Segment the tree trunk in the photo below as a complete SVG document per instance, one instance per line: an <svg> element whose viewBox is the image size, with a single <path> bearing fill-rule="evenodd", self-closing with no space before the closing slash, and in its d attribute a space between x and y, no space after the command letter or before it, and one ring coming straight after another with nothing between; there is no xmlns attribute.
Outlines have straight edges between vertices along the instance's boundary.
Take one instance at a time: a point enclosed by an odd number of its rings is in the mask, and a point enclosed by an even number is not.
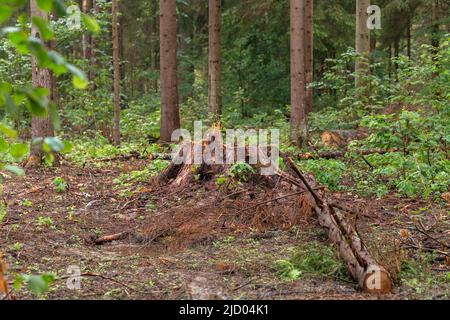
<svg viewBox="0 0 450 320"><path fill-rule="evenodd" d="M84 32L82 38L82 42L83 58L86 59L90 60L92 55L91 44L91 36L88 32ZM88 14L89 14L90 10L91 10L92 6L91 0L83 0L82 3L82 9L83 13Z"/></svg>
<svg viewBox="0 0 450 320"><path fill-rule="evenodd" d="M195 66L191 59L184 58L179 67L178 74L179 104L183 104L193 95L193 91ZM191 19L182 18L177 25L179 36L178 50L182 56L187 57L191 54L193 34L193 24ZM186 16L191 17L191 13L189 7L193 5L192 1L187 1L180 6L179 10Z"/></svg>
<svg viewBox="0 0 450 320"><path fill-rule="evenodd" d="M407 55L410 60L412 56L411 47L411 30L412 26L411 17L408 21L407 32Z"/></svg>
<svg viewBox="0 0 450 320"><path fill-rule="evenodd" d="M91 67L88 73L88 77L90 81L94 79L96 75L95 76L95 72L93 68L98 67L98 63L96 55L96 47L95 38L91 36L91 41L90 46L91 44L90 52L91 56L90 57L92 69ZM97 15L99 13L99 9L98 5L97 0L92 0L92 8L94 9L94 13ZM94 91L96 90L96 86L95 82L91 82L92 84L92 90Z"/></svg>
<svg viewBox="0 0 450 320"><path fill-rule="evenodd" d="M150 5L151 3L151 9L150 7L152 17L150 23L150 33L151 37L150 48L150 55L151 71L155 73L159 71L158 66L157 60L158 62L159 49L158 40L159 38L158 23L157 19L158 15L158 0L151 0ZM158 81L156 78L151 81L151 86L154 92L158 92Z"/></svg>
<svg viewBox="0 0 450 320"><path fill-rule="evenodd" d="M314 7L313 0L305 0L305 17L306 21L305 32L305 49L306 47L305 62L306 85L307 87L314 81L314 31L313 33L314 27L313 21L314 13ZM306 112L309 113L313 111L313 101L314 93L313 88L306 88Z"/></svg>
<svg viewBox="0 0 450 320"><path fill-rule="evenodd" d="M176 0L160 0L160 57L161 89L161 134L160 139L164 142L170 142L173 131L180 128L180 121L178 96L177 73L177 23Z"/></svg>
<svg viewBox="0 0 450 320"><path fill-rule="evenodd" d="M375 36L371 36L370 43L370 52L372 52L376 50L377 44L377 37Z"/></svg>
<svg viewBox="0 0 450 320"><path fill-rule="evenodd" d="M432 3L432 45L436 52L438 51L440 45L439 36L439 32L440 28L439 21L440 17L439 10L439 4L438 0L434 0Z"/></svg>
<svg viewBox="0 0 450 320"><path fill-rule="evenodd" d="M368 75L369 71L368 61L369 57L370 49L370 31L367 27L367 21L368 17L367 10L370 5L370 0L356 0L356 51L359 56L356 60L356 88L361 88L364 84L364 78Z"/></svg>
<svg viewBox="0 0 450 320"><path fill-rule="evenodd" d="M209 0L209 78L209 87L208 85L209 92L208 97L209 111L217 122L220 118L221 112L221 83L220 38L221 14L221 0Z"/></svg>
<svg viewBox="0 0 450 320"><path fill-rule="evenodd" d="M306 100L305 79L305 58L306 54L305 45L305 0L290 0L291 22L291 103L292 107L291 114L291 140L296 144L300 146L306 142L307 136Z"/></svg>
<svg viewBox="0 0 450 320"><path fill-rule="evenodd" d="M348 220L348 213L356 216L357 214L350 209L342 207L337 203L330 203L325 194L319 191L315 191L291 159L283 155L286 164L296 175L303 183L312 196L316 204L315 208L318 216L320 225L327 229L329 239L338 247L340 258L344 260L350 273L354 279L358 281L360 288L366 293L391 293L393 286L392 278L387 270L376 261L366 247L356 228L356 222L352 222Z"/></svg>
<svg viewBox="0 0 450 320"><path fill-rule="evenodd" d="M50 137L54 137L54 128L50 116L41 117L32 116L31 131L31 136L32 140L30 154L26 167L32 167L41 165L43 154L42 147L42 143L36 144L32 143L36 139ZM54 96L54 85L52 85L52 75L49 69L42 69L37 66L38 62L36 58L32 55L32 84L34 88L46 88L51 92L50 99ZM39 9L35 0L31 0L31 16L40 17L48 22L48 15ZM37 38L41 38L39 32L38 28L32 25L31 35Z"/></svg>
<svg viewBox="0 0 450 320"><path fill-rule="evenodd" d="M121 76L120 67L119 28L118 20L119 2L121 0L112 0L112 31L113 53L114 84L114 122L113 137L113 141L115 145L119 145L121 140L120 131L120 78Z"/></svg>

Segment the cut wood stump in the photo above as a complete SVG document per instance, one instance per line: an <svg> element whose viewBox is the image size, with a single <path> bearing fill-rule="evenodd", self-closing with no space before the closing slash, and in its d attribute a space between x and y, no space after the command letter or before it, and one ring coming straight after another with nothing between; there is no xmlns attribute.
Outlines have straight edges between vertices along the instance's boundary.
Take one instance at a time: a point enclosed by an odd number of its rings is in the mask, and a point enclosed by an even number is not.
<svg viewBox="0 0 450 320"><path fill-rule="evenodd" d="M2 257L3 259L1 252L0 255L0 298L6 297L8 295L9 291L8 286L8 282L6 276L7 266L6 268L6 263L3 262Z"/></svg>

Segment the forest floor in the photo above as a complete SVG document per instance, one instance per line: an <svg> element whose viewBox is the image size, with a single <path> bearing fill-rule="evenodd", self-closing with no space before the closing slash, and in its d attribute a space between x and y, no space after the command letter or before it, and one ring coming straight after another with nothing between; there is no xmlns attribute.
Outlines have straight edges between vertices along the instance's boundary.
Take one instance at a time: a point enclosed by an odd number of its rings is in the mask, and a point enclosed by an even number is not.
<svg viewBox="0 0 450 320"><path fill-rule="evenodd" d="M128 231L138 234L144 233L155 210L151 204L152 195L146 191L145 183L140 183L139 192L124 192L123 188L117 187L117 179L125 173L143 169L147 164L143 161L134 160L127 162L113 162L98 168L84 168L66 163L59 168L30 171L22 178L6 178L4 185L4 196L9 206L7 216L0 225L1 249L9 266L9 274L53 272L60 277L66 277L68 266L79 266L82 273L90 273L81 281L81 290L69 290L65 281L61 279L52 284L45 298L52 299L322 299L449 299L449 266L446 260L413 247L399 251L396 244L404 238L415 237L413 243L426 243L434 240L413 231L415 213L430 205L426 202L389 196L382 199L362 199L346 193L334 194L341 199L368 208L358 221L358 227L369 246L393 268L400 271L393 294L379 296L371 296L359 292L355 283L345 276L311 274L306 272L296 280L289 281L281 278L276 266L279 261L288 261L296 251L317 246L328 247L327 236L312 216L290 230L238 231L216 238L208 237L185 248L170 247L163 240L142 244L128 240L116 241L99 246L92 243L91 239L99 236ZM424 225L433 227L429 232L441 237L450 237L450 224L447 218L437 219L441 211L448 217L444 207L425 214ZM62 177L67 184L67 188L58 193L53 186L56 177ZM16 298L24 299L33 297L21 290Z"/></svg>

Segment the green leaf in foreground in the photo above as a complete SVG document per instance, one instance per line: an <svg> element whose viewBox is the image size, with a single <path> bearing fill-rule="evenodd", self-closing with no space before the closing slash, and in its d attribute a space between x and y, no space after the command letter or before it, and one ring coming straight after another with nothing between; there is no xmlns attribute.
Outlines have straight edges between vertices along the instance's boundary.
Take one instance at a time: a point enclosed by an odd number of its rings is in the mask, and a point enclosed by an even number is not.
<svg viewBox="0 0 450 320"><path fill-rule="evenodd" d="M49 285L55 281L55 274L47 273L49 274L35 275L27 275L23 274L15 277L13 285L16 290L20 290L23 284L26 284L28 288L33 294L38 296L43 294L47 292L49 288Z"/></svg>
<svg viewBox="0 0 450 320"><path fill-rule="evenodd" d="M13 157L17 159L21 158L26 155L29 149L27 144L18 143L16 144L11 145L10 152L10 153Z"/></svg>
<svg viewBox="0 0 450 320"><path fill-rule="evenodd" d="M47 12L50 12L52 10L53 6L53 1L51 0L37 0L37 4L39 8Z"/></svg>
<svg viewBox="0 0 450 320"><path fill-rule="evenodd" d="M33 24L37 27L42 37L45 41L51 40L54 36L54 34L50 27L49 26L48 22L43 19L43 18L35 16L32 19Z"/></svg>
<svg viewBox="0 0 450 320"><path fill-rule="evenodd" d="M4 168L4 169L13 173L17 175L18 176L23 176L25 174L24 170L16 166L10 165L6 165Z"/></svg>
<svg viewBox="0 0 450 320"><path fill-rule="evenodd" d="M88 15L84 14L82 16L82 20L84 24L89 31L93 33L97 33L100 31L100 27L96 20Z"/></svg>

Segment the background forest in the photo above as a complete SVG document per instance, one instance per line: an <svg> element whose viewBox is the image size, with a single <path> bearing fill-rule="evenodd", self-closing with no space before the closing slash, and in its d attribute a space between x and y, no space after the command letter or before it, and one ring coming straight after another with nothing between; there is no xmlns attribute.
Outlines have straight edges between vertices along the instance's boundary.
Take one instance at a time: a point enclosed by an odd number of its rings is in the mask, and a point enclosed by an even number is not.
<svg viewBox="0 0 450 320"><path fill-rule="evenodd" d="M400 211L426 224L430 215L436 218L435 248L412 241L408 249L421 249L396 264L395 280L412 297L448 297L449 271L448 240L450 236L448 215L450 170L449 150L450 136L450 0L381 0L375 1L327 0L303 1L312 11L302 12L300 30L306 30L301 47L306 51L302 74L300 99L296 99L292 70L292 31L297 30L290 17L292 0L177 0L173 11L166 0L133 0L33 1L35 11L30 10L29 1L0 0L2 34L0 38L0 160L5 188L5 200L0 211L0 229L21 224L10 217L12 208L38 212L32 221L39 229L56 228L59 223L53 215L46 216L37 202L45 197L42 190L25 192L42 179L59 198L75 185L65 170L115 167L113 177L96 183L111 185L127 209L141 193L140 187L164 170L169 161L151 158L168 152L167 133L180 126L191 130L195 120L212 125L220 123L222 129L281 129L281 151L291 156L301 170L310 174L330 192L382 205L389 210ZM309 250L307 259L300 258L306 249L286 252L269 266L277 278L291 282L312 271L315 257L330 268L318 274L325 277L342 271L339 261L318 241ZM355 7L376 5L381 8L381 28L363 32ZM20 265L20 254L27 242L11 235L0 248L11 265ZM77 221L78 209L58 198L66 220ZM80 28L75 27L65 8L77 5L82 11ZM389 232L407 241L413 232L402 224ZM236 239L232 236L214 242L218 250L226 250ZM230 176L242 182L248 168L236 166ZM36 292L41 295L55 278L43 276ZM33 283L25 272L19 272L18 283ZM170 38L176 40L176 55L170 61ZM37 274L54 269L40 266L31 272ZM108 290L108 297L123 297L124 293ZM147 202L144 209L157 212L156 204ZM163 18L176 13L176 26ZM28 39L30 30L42 43ZM21 177L25 172L34 180L26 182ZM149 288L167 285L146 282ZM360 35L366 37L365 43L357 42ZM391 218L404 224L400 215ZM48 71L38 77L32 72ZM30 192L40 200L30 200Z"/></svg>

